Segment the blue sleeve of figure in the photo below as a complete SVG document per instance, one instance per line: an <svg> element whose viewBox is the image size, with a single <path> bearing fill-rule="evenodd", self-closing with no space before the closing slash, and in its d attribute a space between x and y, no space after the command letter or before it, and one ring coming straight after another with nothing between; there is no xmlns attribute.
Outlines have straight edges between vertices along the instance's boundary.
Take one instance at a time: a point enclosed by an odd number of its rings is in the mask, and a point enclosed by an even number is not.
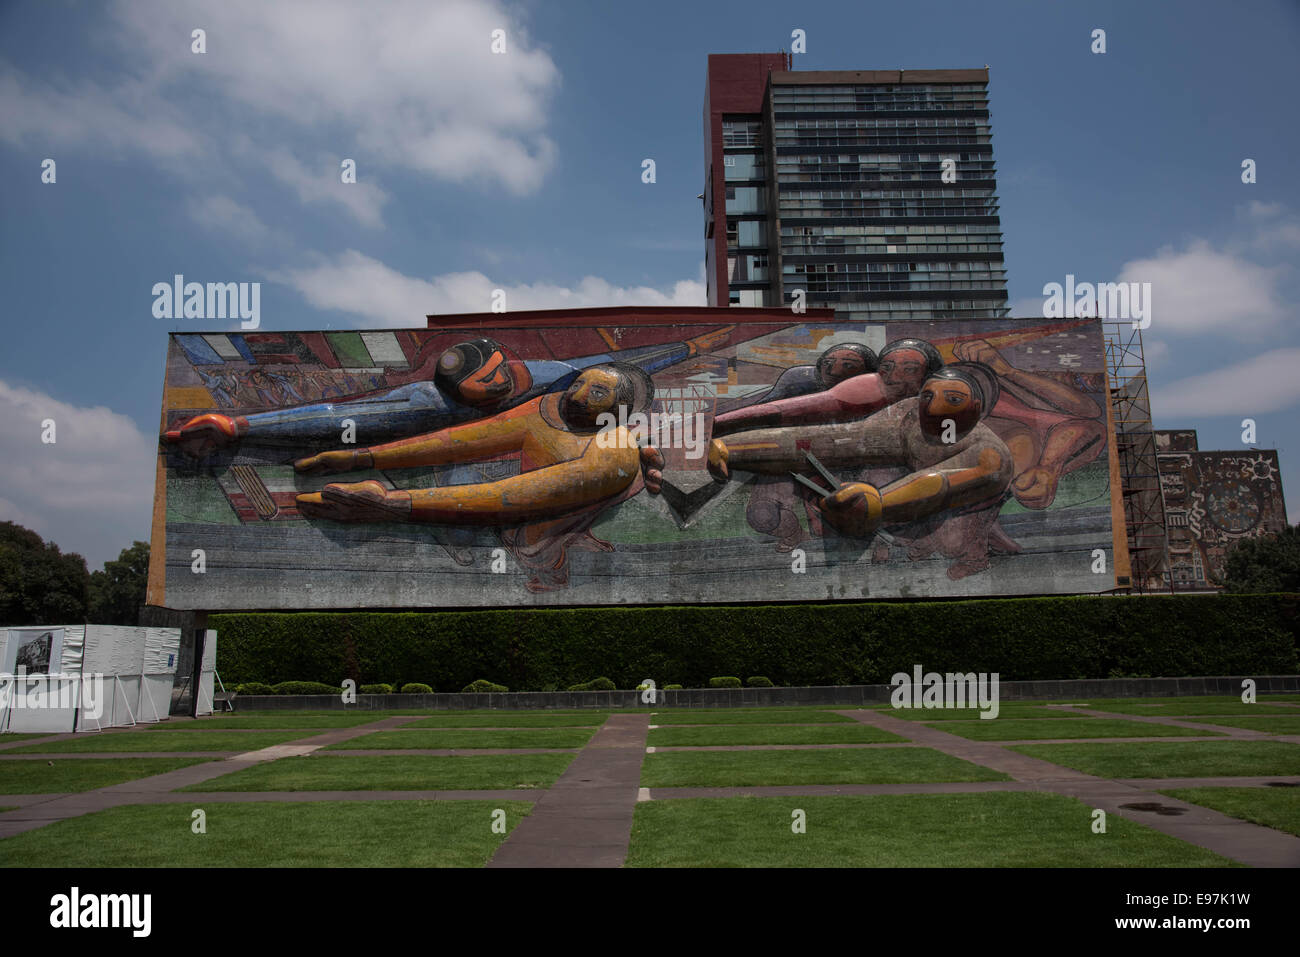
<svg viewBox="0 0 1300 957"><path fill-rule="evenodd" d="M249 441L304 441L336 439L343 428L342 421L349 418L355 423L358 446L373 444L376 440L399 434L413 434L440 429L474 417L479 414L476 410L447 399L432 382L415 382L380 395L339 403L321 403L247 415L249 426L245 439Z"/></svg>

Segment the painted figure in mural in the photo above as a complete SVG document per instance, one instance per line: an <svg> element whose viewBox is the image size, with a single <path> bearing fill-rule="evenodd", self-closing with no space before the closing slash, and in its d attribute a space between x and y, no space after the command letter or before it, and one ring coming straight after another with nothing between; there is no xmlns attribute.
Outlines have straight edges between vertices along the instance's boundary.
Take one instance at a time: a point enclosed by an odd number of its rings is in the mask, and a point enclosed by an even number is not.
<svg viewBox="0 0 1300 957"><path fill-rule="evenodd" d="M752 405L718 417L714 422L714 438L754 429L826 424L858 420L901 400L917 395L925 378L943 366L942 357L930 343L915 339L902 339L888 343L880 354L877 371L851 372L855 365L842 359L836 362L837 369L850 372L821 391ZM762 476L752 483L746 517L751 528L777 538L778 551L789 551L808 537L797 513L803 509L814 534L821 535L821 513L815 506L815 496L786 476ZM820 362L846 346L836 346L824 353Z"/></svg>
<svg viewBox="0 0 1300 957"><path fill-rule="evenodd" d="M814 364L793 366L784 370L767 392L742 400L715 419L715 425L735 421L725 417L741 409L828 389L851 377L876 372L879 361L874 351L861 343L838 343L826 349Z"/></svg>
<svg viewBox="0 0 1300 957"><path fill-rule="evenodd" d="M977 376L965 369L947 368L927 375L915 400L898 402L866 418L852 422L755 430L712 441L708 468L717 481L727 481L732 471L741 470L767 475L810 472L809 451L828 468L853 471L879 467L904 467L907 473L881 487L856 479L844 481L815 501L824 522L848 537L870 539L884 526L912 523L958 510L996 510L1013 475L1011 451L981 419L986 412L984 391Z"/></svg>
<svg viewBox="0 0 1300 957"><path fill-rule="evenodd" d="M523 404L546 393L563 392L582 370L613 360L630 364L650 374L676 364L718 341L718 331L689 341L561 360L521 360L499 343L489 338L474 339L448 348L439 355L431 370L421 369L422 377L393 389L337 403L318 403L239 416L210 413L195 416L165 434L168 441L197 457L239 441L277 443L337 442L347 418L354 423L356 438L361 441L432 431ZM256 369L254 385L263 405L277 405L287 396L283 385Z"/></svg>
<svg viewBox="0 0 1300 957"><path fill-rule="evenodd" d="M1050 376L1018 369L1010 365L991 344L981 338L958 343L953 349L957 358L987 366L998 379L1000 393L986 423L1012 450L1016 471L1010 490L1022 507L1040 510L1052 505L1062 476L1094 460L1105 447L1106 430L1102 407L1090 396Z"/></svg>
<svg viewBox="0 0 1300 957"><path fill-rule="evenodd" d="M532 575L527 587L536 592L562 586L567 582L567 549L573 547L611 551L613 546L590 535L590 527L603 511L637 494L644 487L658 491L664 459L652 448L639 448L634 437L621 425L605 441L597 442L599 416L609 412L624 422L632 413L649 411L655 390L650 375L634 364L607 361L582 370L563 393L549 393L487 418L369 448L328 451L296 461L295 468L301 473L316 474L371 469L428 467L519 456L520 473L496 481L407 490L388 489L377 480L326 486L322 491L297 496L299 510L305 516L347 522L411 522L455 526L485 526L499 528L503 543Z"/></svg>

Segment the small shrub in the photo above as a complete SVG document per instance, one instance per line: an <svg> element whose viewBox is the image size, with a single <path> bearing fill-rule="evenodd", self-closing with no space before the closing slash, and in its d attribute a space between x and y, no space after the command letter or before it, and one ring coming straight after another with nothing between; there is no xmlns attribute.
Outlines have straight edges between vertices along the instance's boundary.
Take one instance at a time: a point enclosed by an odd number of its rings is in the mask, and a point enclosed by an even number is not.
<svg viewBox="0 0 1300 957"><path fill-rule="evenodd" d="M483 679L478 679L473 682L462 689L462 693L508 693L508 687Z"/></svg>
<svg viewBox="0 0 1300 957"><path fill-rule="evenodd" d="M235 689L236 694L253 695L273 695L277 693L270 685L260 682L249 682L238 685Z"/></svg>
<svg viewBox="0 0 1300 957"><path fill-rule="evenodd" d="M680 684L669 684L664 686L663 690L682 690L683 686Z"/></svg>
<svg viewBox="0 0 1300 957"><path fill-rule="evenodd" d="M343 691L342 687L337 687L314 681L286 681L273 686L273 693L281 695L341 695Z"/></svg>
<svg viewBox="0 0 1300 957"><path fill-rule="evenodd" d="M590 690L586 683L578 683L580 684L575 684L568 687L567 691L572 692L581 692Z"/></svg>
<svg viewBox="0 0 1300 957"><path fill-rule="evenodd" d="M612 691L617 690L615 684L612 680L605 677L597 677L587 683L586 690L593 691Z"/></svg>
<svg viewBox="0 0 1300 957"><path fill-rule="evenodd" d="M725 676L723 677L716 677L710 678L708 683L710 688L739 688L743 685L738 677Z"/></svg>
<svg viewBox="0 0 1300 957"><path fill-rule="evenodd" d="M407 683L401 687L400 693L405 694L429 694L434 691L429 685L421 683Z"/></svg>
<svg viewBox="0 0 1300 957"><path fill-rule="evenodd" d="M393 688L390 684L370 684L360 686L359 693L364 694L389 694L393 693Z"/></svg>
<svg viewBox="0 0 1300 957"><path fill-rule="evenodd" d="M764 676L752 676L746 679L747 685L751 687L774 687L773 682L768 678Z"/></svg>

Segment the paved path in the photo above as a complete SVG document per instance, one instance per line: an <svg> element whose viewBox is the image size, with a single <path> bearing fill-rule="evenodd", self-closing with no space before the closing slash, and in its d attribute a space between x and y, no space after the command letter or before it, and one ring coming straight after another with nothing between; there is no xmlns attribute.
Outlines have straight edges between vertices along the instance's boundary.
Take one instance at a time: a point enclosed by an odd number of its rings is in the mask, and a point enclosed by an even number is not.
<svg viewBox="0 0 1300 957"><path fill-rule="evenodd" d="M541 797L527 817L520 821L486 866L490 867L620 867L626 858L649 725L649 714L612 714L554 784Z"/></svg>
<svg viewBox="0 0 1300 957"><path fill-rule="evenodd" d="M878 711L848 710L841 712L867 724L899 734L907 732L913 740L947 754L1006 773L1017 781L1036 784L1038 789L1074 797L1089 805L1205 848L1224 857L1257 867L1300 867L1300 837L1257 825L1128 784L1090 775L1011 751L1002 744L971 741L930 726L920 726ZM1185 812L1180 815L1162 815L1123 806L1148 803L1177 807ZM1186 721L1142 718L1146 721L1186 726Z"/></svg>

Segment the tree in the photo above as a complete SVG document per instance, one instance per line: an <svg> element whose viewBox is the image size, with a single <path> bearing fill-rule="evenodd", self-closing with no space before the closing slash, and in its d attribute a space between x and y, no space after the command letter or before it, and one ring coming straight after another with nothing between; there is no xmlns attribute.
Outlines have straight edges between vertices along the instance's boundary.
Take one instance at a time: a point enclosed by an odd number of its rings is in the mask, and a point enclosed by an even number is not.
<svg viewBox="0 0 1300 957"><path fill-rule="evenodd" d="M12 522L0 522L0 625L19 625L79 623L86 620L89 578L84 557L74 553L63 554L56 544L44 542L38 533Z"/></svg>
<svg viewBox="0 0 1300 957"><path fill-rule="evenodd" d="M122 550L117 560L105 562L103 570L92 573L89 582L89 620L98 624L127 625L133 626L138 623L139 610L146 600L150 547L147 542L135 541L131 547Z"/></svg>
<svg viewBox="0 0 1300 957"><path fill-rule="evenodd" d="M1227 555L1224 580L1225 591L1235 593L1251 592L1261 593L1300 592L1300 527L1290 526L1280 532L1258 538L1240 540Z"/></svg>

